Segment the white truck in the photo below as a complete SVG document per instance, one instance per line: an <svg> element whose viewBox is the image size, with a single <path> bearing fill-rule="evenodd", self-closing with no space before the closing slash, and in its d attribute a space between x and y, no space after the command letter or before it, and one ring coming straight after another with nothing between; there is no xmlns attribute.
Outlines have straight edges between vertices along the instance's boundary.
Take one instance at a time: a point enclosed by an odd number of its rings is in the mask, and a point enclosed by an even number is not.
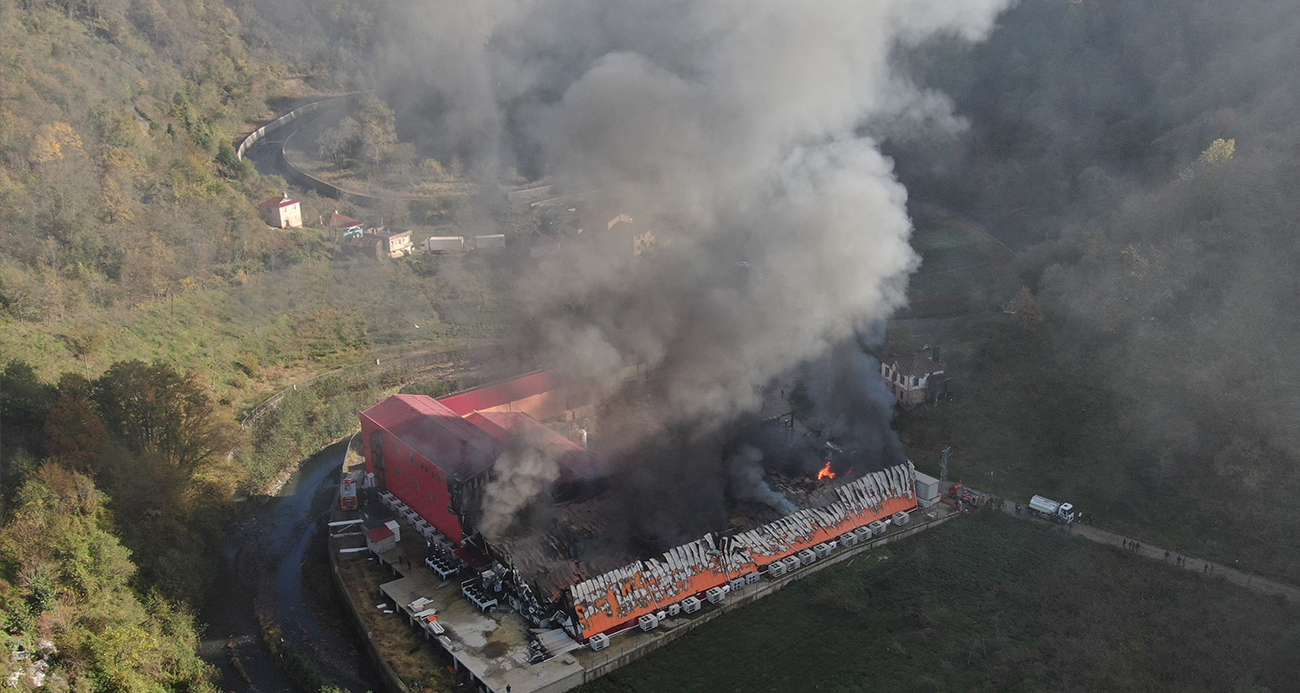
<svg viewBox="0 0 1300 693"><path fill-rule="evenodd" d="M1074 505L1067 503L1060 503L1042 496L1034 495L1030 502L1028 507L1030 514L1064 524L1068 524L1074 521L1075 517Z"/></svg>
<svg viewBox="0 0 1300 693"><path fill-rule="evenodd" d="M463 250L465 245L464 238L460 236L433 236L425 240L423 245L425 252L458 252Z"/></svg>

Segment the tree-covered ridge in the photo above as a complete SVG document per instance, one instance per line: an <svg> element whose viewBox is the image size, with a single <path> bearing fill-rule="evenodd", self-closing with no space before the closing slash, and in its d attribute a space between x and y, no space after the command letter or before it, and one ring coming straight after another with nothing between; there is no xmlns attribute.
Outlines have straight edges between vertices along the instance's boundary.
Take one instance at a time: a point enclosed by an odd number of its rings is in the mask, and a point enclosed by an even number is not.
<svg viewBox="0 0 1300 693"><path fill-rule="evenodd" d="M128 2L6 3L0 5L0 157L0 241L6 250L0 261L0 307L11 316L27 320L49 320L89 309L135 304L181 287L222 280L263 269L281 240L258 221L249 196L264 191L247 189L238 180L249 168L235 158L231 142L247 123L265 116L264 88L276 75L272 65L251 57L239 35L240 22L233 12L222 3L143 0Z"/></svg>
<svg viewBox="0 0 1300 693"><path fill-rule="evenodd" d="M0 495L4 498L6 516L15 510L13 497L26 478L48 462L90 478L108 496L105 505L112 513L112 531L124 541L142 570L135 580L137 586L179 600L192 599L203 592L212 571L219 523L244 472L230 454L235 446L234 424L218 413L209 393L193 373L182 373L162 363L118 362L93 381L69 372L54 385L42 382L28 365L11 361L0 373L0 434L4 434L4 474L0 476Z"/></svg>
<svg viewBox="0 0 1300 693"><path fill-rule="evenodd" d="M901 419L915 459L935 460L947 445L961 451L953 469L1008 495L1044 493L1068 497L1112 526L1123 527L1150 539L1292 581L1300 579L1300 560L1292 550L1297 523L1277 513L1300 489L1300 436L1295 425L1300 298L1295 269L1300 259L1295 233L1300 138L1294 124L1298 73L1275 68L1294 61L1300 16L1294 3L1150 0L1070 3L1030 0L1005 13L989 41L967 51L932 45L907 57L917 78L948 93L972 126L947 147L899 145L900 170L910 189L978 217L1001 239L1025 252L981 314L943 352L958 379L959 401L949 410L914 411Z"/></svg>
<svg viewBox="0 0 1300 693"><path fill-rule="evenodd" d="M0 532L0 613L4 613L1 634L5 655L0 665L7 681L23 690L39 682L51 691L215 691L207 666L195 654L198 638L188 613L151 591L142 596L131 586L135 571L130 552L113 536L104 495L89 478L51 462L38 468L23 485L13 515Z"/></svg>

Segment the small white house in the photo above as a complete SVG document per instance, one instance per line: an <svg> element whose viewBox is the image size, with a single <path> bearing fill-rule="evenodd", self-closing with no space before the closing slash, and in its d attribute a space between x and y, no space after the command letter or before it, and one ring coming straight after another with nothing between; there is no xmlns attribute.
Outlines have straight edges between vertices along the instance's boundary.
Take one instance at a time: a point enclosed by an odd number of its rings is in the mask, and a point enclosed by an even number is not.
<svg viewBox="0 0 1300 693"><path fill-rule="evenodd" d="M367 548L376 555L379 555L396 548L398 540L397 536L393 530L386 525L382 525L365 532L365 536L367 543Z"/></svg>
<svg viewBox="0 0 1300 693"><path fill-rule="evenodd" d="M281 197L268 199L257 205L265 223L275 228L299 228L303 227L300 201L288 198L287 193L282 193Z"/></svg>

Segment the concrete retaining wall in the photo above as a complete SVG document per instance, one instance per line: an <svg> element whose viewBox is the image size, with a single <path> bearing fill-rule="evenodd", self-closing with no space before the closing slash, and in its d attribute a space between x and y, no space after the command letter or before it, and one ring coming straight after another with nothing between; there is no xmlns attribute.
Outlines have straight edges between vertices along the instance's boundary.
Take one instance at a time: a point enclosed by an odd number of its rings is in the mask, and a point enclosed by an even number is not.
<svg viewBox="0 0 1300 693"><path fill-rule="evenodd" d="M329 98L302 106L281 116L252 132L241 141L236 150L237 158L242 160L247 150L268 135L305 116L314 114L334 105L339 105L358 98L361 94L350 94L342 96Z"/></svg>
<svg viewBox="0 0 1300 693"><path fill-rule="evenodd" d="M276 152L277 161L289 182L302 188L312 190L322 195L352 202L363 207L373 207L383 202L385 198L348 191L312 176L294 165L286 158L283 143ZM330 108L349 105L358 100L360 93L334 97L311 103L293 110L257 129L242 140L236 150L237 157L242 159L247 151L267 136L303 118L315 115ZM286 144L296 133L291 133L284 139Z"/></svg>
<svg viewBox="0 0 1300 693"><path fill-rule="evenodd" d="M330 558L330 571L334 585L347 604L358 632L362 635L365 642L366 656L376 668L384 685L390 693L411 693L409 688L402 682L382 655L372 637L371 633L364 628L362 617L342 579L336 563L336 552L327 540L327 548Z"/></svg>
<svg viewBox="0 0 1300 693"><path fill-rule="evenodd" d="M378 206L387 199L419 199L417 198L399 197L387 198L350 191L336 186L313 176L294 165L286 156L285 151L291 138L297 134L296 130L287 137L276 153L278 161L288 180L301 188L313 190L320 195L350 202L365 208L372 208Z"/></svg>

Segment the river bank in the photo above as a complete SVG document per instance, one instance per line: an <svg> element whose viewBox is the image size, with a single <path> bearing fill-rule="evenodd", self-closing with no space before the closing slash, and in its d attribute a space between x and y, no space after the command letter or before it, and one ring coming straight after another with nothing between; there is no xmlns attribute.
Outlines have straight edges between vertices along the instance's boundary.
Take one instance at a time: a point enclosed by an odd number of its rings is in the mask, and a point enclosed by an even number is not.
<svg viewBox="0 0 1300 693"><path fill-rule="evenodd" d="M199 653L221 671L220 687L234 693L303 691L302 678L289 675L263 638L265 632L275 632L277 651L287 645L317 672L327 684L358 693L383 690L365 657L332 586L323 550L325 519L335 496L335 487L348 442L335 443L305 461L275 497L255 497L243 502L236 518L226 528L222 569L200 611L204 634Z"/></svg>

